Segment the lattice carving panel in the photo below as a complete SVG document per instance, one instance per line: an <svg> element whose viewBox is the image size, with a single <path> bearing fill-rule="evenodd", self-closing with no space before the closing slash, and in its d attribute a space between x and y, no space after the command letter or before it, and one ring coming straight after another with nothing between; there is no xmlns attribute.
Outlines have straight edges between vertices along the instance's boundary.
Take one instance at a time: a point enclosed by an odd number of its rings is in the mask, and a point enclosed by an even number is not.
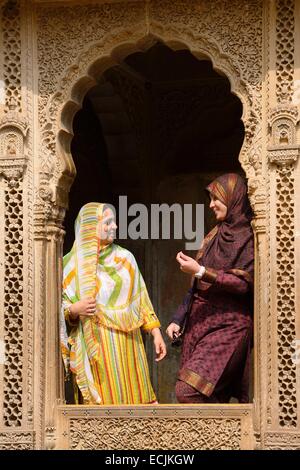
<svg viewBox="0 0 300 470"><path fill-rule="evenodd" d="M278 229L276 238L277 244L277 303L278 315L277 319L278 341L278 369L279 391L279 422L280 426L286 426L295 427L297 423L296 375L296 367L292 360L291 351L291 346L296 337L295 326L295 272L294 259L295 255L294 250L294 165L286 165L277 167L276 177L277 187L277 219Z"/></svg>
<svg viewBox="0 0 300 470"><path fill-rule="evenodd" d="M276 5L277 12L276 23L276 79L277 77L276 92L278 102L286 102L291 100L293 91L294 58L294 0L277 0Z"/></svg>
<svg viewBox="0 0 300 470"><path fill-rule="evenodd" d="M234 418L219 419L215 418L206 418L168 419L164 418L154 419L144 417L142 418L133 418L129 420L121 418L87 419L70 419L70 449L100 449L107 450L111 449L122 450L153 449L166 449L170 450L181 449L206 449L223 450L227 449L236 450L240 449L241 433L241 420Z"/></svg>
<svg viewBox="0 0 300 470"><path fill-rule="evenodd" d="M4 370L4 422L5 426L21 426L22 422L22 388L23 384L22 377L23 355L23 211L22 188L22 181L16 178L12 178L8 181L5 196L5 259L4 312L5 356L6 358Z"/></svg>
<svg viewBox="0 0 300 470"><path fill-rule="evenodd" d="M21 46L20 23L20 8L19 1L13 1L7 2L2 7L3 50L4 58L4 77L6 100L5 112L8 112L10 103L14 103L16 111L21 111Z"/></svg>

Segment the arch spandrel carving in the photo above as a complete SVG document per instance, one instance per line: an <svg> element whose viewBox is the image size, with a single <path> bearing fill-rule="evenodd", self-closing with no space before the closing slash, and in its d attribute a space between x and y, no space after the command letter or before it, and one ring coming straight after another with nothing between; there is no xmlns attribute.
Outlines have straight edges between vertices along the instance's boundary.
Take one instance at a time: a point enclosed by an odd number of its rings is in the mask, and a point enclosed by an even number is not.
<svg viewBox="0 0 300 470"><path fill-rule="evenodd" d="M73 117L80 107L86 93L97 81L103 72L112 66L118 64L130 53L146 50L152 46L156 41L161 41L170 47L184 44L174 39L176 33L172 31L165 31L163 36L149 35L145 37L136 34L136 43L127 43L113 47L114 41L105 40L106 48L103 43L94 44L80 54L77 60L77 64L68 68L62 77L59 86L60 90L51 97L44 111L48 118L44 124L42 132L42 151L43 155L41 167L42 179L41 185L52 186L53 198L58 187L63 199L56 202L66 207L68 190L75 174L75 169L70 152L70 144L72 137L72 125ZM240 159L249 180L250 196L260 187L262 181L260 138L261 131L259 118L254 108L261 96L249 89L249 85L239 79L239 71L231 64L230 60L221 53L217 46L202 38L193 42L191 33L187 30L184 36L185 48L190 50L196 57L205 57L211 60L215 69L228 77L231 83L233 93L239 97L243 104L243 121L245 125L245 139L242 149ZM130 37L134 37L134 31ZM255 204L255 198L251 201ZM55 154L56 159L52 160Z"/></svg>
<svg viewBox="0 0 300 470"><path fill-rule="evenodd" d="M71 7L65 6L59 8L41 7L37 9L39 48L39 68L40 72L39 91L40 124L42 128L41 168L41 185L50 187L55 201L62 206L67 206L67 195L75 170L69 150L72 136L72 118L79 107L86 92L98 79L105 69L116 64L126 56L138 50L147 50L157 38L172 48L187 48L196 56L208 57L213 63L214 68L227 76L231 82L232 92L237 94L243 103L245 132L245 139L240 158L249 180L249 191L253 207L258 200L257 215L263 217L264 209L261 203L264 198L261 152L262 10L262 0L255 0L243 9L239 8L239 1L216 1L213 7L203 0L192 2L176 2L155 0L149 3L145 10L146 2L127 2L127 3ZM61 121L62 107L71 110L66 120ZM57 199L56 193L58 186L61 200ZM61 22L64 17L69 17L69 22ZM243 37L239 34L242 26Z"/></svg>

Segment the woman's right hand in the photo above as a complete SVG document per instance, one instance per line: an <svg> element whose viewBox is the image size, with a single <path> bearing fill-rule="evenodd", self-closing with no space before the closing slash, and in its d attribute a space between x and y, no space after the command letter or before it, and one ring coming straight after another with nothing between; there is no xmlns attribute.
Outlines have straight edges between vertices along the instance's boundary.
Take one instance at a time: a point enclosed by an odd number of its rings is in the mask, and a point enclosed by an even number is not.
<svg viewBox="0 0 300 470"><path fill-rule="evenodd" d="M72 304L69 308L71 318L74 320L78 318L78 316L93 316L96 312L96 301L93 297L89 297L81 300Z"/></svg>
<svg viewBox="0 0 300 470"><path fill-rule="evenodd" d="M180 326L175 323L171 323L168 327L166 331L167 334L171 340L172 340L179 335L180 330Z"/></svg>

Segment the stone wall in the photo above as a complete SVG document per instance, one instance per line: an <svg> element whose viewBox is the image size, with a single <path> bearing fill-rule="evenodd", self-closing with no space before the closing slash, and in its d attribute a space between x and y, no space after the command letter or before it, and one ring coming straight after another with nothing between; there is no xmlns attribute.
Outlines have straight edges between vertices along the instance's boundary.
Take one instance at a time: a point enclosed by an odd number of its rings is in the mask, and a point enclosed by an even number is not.
<svg viewBox="0 0 300 470"><path fill-rule="evenodd" d="M300 64L300 0L217 0L210 2L204 0L98 1L27 1L1 1L0 25L1 47L0 56L0 238L4 249L0 255L0 339L5 345L5 358L0 365L0 448L87 448L84 431L98 435L104 419L109 419L111 449L118 446L112 436L129 424L131 429L151 430L161 415L161 433L173 426L183 429L184 439L176 441L176 435L170 434L176 448L191 448L193 437L218 428L218 435L211 440L210 448L219 447L218 443L234 435L230 441L233 448L300 448L300 406L299 367L293 359L292 342L300 337L299 294L300 258L299 235L300 231L299 139L298 123ZM141 412L131 407L107 410L63 405L63 385L58 339L58 314L60 302L61 262L64 216L75 171L70 150L73 118L88 91L108 68L118 64L132 52L148 50L158 39L174 50L187 48L197 57L211 60L215 69L229 78L232 91L242 101L245 138L239 159L248 179L249 193L255 216L253 224L256 242L255 317L255 368L254 403L245 408L238 405L214 406L207 415L205 407L198 405L192 413L183 406L147 408ZM157 448L163 441L158 428L153 439ZM198 449L208 445L196 437ZM97 448L105 448L105 443L98 439ZM243 432L252 434L245 444ZM140 445L146 448L150 444L142 440Z"/></svg>

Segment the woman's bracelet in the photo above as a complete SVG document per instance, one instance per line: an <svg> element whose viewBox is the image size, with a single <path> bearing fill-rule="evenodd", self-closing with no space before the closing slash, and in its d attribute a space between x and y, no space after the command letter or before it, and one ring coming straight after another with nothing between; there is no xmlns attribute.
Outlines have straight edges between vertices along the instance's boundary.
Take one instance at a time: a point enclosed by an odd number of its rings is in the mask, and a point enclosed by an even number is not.
<svg viewBox="0 0 300 470"><path fill-rule="evenodd" d="M78 315L75 319L72 315L72 313L70 309L70 308L72 304L67 307L66 307L65 311L66 311L68 318L70 324L71 322L71 324L75 322L76 323L78 319Z"/></svg>
<svg viewBox="0 0 300 470"><path fill-rule="evenodd" d="M195 275L196 278L201 279L205 273L206 270L204 266L200 266L200 269L199 270Z"/></svg>

